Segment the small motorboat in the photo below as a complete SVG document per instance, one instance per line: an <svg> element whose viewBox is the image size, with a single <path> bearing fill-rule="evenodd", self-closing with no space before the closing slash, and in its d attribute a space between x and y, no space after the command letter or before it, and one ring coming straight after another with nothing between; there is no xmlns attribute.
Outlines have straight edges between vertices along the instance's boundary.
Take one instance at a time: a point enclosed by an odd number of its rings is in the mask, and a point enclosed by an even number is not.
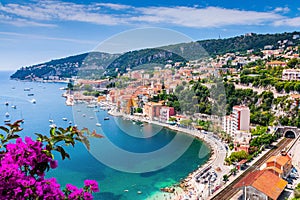
<svg viewBox="0 0 300 200"><path fill-rule="evenodd" d="M52 128L56 128L56 124L50 124L49 127Z"/></svg>
<svg viewBox="0 0 300 200"><path fill-rule="evenodd" d="M30 102L34 104L36 104L36 100L34 99L33 98Z"/></svg>
<svg viewBox="0 0 300 200"><path fill-rule="evenodd" d="M5 118L6 116L8 118L10 115L7 111L5 114Z"/></svg>
<svg viewBox="0 0 300 200"><path fill-rule="evenodd" d="M101 127L101 124L100 123L96 123L96 126Z"/></svg>
<svg viewBox="0 0 300 200"><path fill-rule="evenodd" d="M104 120L109 120L109 117L105 117Z"/></svg>
<svg viewBox="0 0 300 200"><path fill-rule="evenodd" d="M5 119L4 122L7 123L11 122L11 120L9 119Z"/></svg>
<svg viewBox="0 0 300 200"><path fill-rule="evenodd" d="M63 121L67 121L67 118L63 117L65 118L62 118Z"/></svg>

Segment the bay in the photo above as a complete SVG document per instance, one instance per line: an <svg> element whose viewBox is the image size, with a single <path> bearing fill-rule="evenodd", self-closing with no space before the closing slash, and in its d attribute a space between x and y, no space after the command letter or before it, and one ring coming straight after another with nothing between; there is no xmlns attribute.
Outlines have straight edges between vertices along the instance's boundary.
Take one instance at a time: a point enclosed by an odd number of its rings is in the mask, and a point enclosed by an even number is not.
<svg viewBox="0 0 300 200"><path fill-rule="evenodd" d="M38 133L49 134L49 119L52 119L57 126L67 127L70 120L74 124L78 124L79 128L85 127L103 134L105 137L101 139L91 139L91 144L97 147L97 153L115 158L113 153L106 151L107 144L110 142L119 148L131 153L140 154L158 151L170 144L178 137L183 141L192 139L192 143L182 155L168 166L162 167L157 170L139 173L125 172L117 170L118 167L110 167L106 165L94 154L88 151L84 145L79 143L75 148L69 147L66 148L71 156L71 160L61 160L60 155L55 154L55 159L59 160L59 168L49 171L47 177L55 177L62 187L69 182L82 188L84 179L93 179L98 181L100 188L100 192L94 195L95 199L104 200L133 200L146 199L156 193L162 187L169 186L178 182L199 166L204 164L209 158L209 149L204 143L189 136L172 130L155 125L145 123L142 127L128 120L110 116L110 120L103 120L107 115L106 111L93 112L93 109L87 110L85 103L77 107L69 107L65 105L65 99L61 96L63 92L60 88L67 85L63 83L48 83L26 82L9 80L9 75L13 72L0 72L0 119L3 125L6 118L5 113L8 112L12 121L24 118L25 122L21 127L25 129L21 132L22 137L28 136L35 137L34 133ZM130 162L126 157L115 161L123 165ZM173 149L169 156L175 155L179 149ZM156 162L155 158L145 163L150 166L152 162ZM101 128L96 126L96 122L102 124ZM78 115L82 116L87 115L78 121ZM36 105L31 102L32 98L36 100ZM205 157L199 158L199 154L206 155ZM30 88L30 91L24 91L24 88ZM8 106L4 105L6 101L10 104ZM61 118L68 118L65 121ZM16 108L11 107L15 104ZM29 93L34 95L28 96ZM141 194L137 193L141 190Z"/></svg>

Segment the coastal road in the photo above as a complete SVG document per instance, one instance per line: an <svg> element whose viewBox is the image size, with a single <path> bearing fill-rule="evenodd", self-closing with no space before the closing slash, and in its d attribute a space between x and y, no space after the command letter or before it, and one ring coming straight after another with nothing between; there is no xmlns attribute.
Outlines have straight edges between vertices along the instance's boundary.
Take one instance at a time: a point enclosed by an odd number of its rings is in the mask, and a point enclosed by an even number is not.
<svg viewBox="0 0 300 200"><path fill-rule="evenodd" d="M272 149L269 151L260 159L253 164L252 167L248 168L237 178L226 187L217 194L211 198L209 199L216 200L228 200L234 196L239 190L239 189L234 187L241 179L250 173L254 171L258 168L270 158L271 156L279 154L282 150L290 144L293 139L288 138L284 138Z"/></svg>

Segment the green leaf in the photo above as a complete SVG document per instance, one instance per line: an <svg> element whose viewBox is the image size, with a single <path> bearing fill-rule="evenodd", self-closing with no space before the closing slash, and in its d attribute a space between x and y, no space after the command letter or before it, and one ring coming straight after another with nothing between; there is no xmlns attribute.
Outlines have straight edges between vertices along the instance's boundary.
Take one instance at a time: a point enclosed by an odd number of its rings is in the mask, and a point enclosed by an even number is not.
<svg viewBox="0 0 300 200"><path fill-rule="evenodd" d="M7 133L9 133L9 129L3 126L0 126L0 129L6 132Z"/></svg>
<svg viewBox="0 0 300 200"><path fill-rule="evenodd" d="M60 147L62 146L57 146L55 150L59 152L60 152L61 155L63 160L67 157L67 158L71 159L70 158L69 154L65 152L64 148Z"/></svg>
<svg viewBox="0 0 300 200"><path fill-rule="evenodd" d="M8 135L7 138L7 140L15 139L21 137L18 135Z"/></svg>
<svg viewBox="0 0 300 200"><path fill-rule="evenodd" d="M66 130L61 127L58 128L58 129L62 135L63 134L66 133Z"/></svg>
<svg viewBox="0 0 300 200"><path fill-rule="evenodd" d="M56 129L53 127L50 129L50 136L54 136L55 134Z"/></svg>

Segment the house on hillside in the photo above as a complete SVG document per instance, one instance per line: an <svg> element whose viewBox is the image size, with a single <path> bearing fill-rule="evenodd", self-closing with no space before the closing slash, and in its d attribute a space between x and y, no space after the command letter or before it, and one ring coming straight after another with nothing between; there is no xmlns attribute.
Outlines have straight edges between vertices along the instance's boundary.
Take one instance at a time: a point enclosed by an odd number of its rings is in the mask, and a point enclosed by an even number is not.
<svg viewBox="0 0 300 200"><path fill-rule="evenodd" d="M235 188L239 188L244 191L243 192L243 199L268 200L277 200L280 195L283 191L288 183L284 180L268 170L262 170L260 171L255 171L250 173L239 181L235 186Z"/></svg>
<svg viewBox="0 0 300 200"><path fill-rule="evenodd" d="M292 160L290 156L284 152L283 153L275 156L270 157L267 161L263 166L264 170L268 170L275 174L281 178L287 178L289 175L292 169Z"/></svg>

